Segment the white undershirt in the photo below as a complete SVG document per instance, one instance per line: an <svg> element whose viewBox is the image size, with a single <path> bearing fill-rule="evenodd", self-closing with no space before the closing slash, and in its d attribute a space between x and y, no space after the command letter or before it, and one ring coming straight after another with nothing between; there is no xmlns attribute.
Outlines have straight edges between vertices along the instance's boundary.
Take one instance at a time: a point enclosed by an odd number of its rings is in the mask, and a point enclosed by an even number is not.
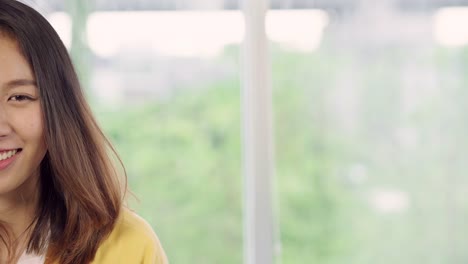
<svg viewBox="0 0 468 264"><path fill-rule="evenodd" d="M44 260L45 260L43 255L27 254L24 252L18 261L17 264L44 264Z"/></svg>

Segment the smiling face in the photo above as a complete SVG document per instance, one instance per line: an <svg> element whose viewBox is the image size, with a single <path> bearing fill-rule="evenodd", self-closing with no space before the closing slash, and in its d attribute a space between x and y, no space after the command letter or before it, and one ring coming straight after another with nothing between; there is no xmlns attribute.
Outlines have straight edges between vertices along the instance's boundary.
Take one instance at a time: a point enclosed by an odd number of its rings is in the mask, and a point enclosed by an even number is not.
<svg viewBox="0 0 468 264"><path fill-rule="evenodd" d="M46 153L47 149L44 138L43 119L40 100L39 91L35 83L35 79L31 68L21 53L16 42L4 34L0 30L0 197L8 195L37 190L37 180L39 176L39 166Z"/></svg>

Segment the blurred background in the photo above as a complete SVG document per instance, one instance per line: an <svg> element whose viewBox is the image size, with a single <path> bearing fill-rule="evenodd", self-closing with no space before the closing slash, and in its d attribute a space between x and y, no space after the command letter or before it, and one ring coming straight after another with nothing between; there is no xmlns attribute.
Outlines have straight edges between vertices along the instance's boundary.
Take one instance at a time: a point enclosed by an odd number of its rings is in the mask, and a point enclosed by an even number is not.
<svg viewBox="0 0 468 264"><path fill-rule="evenodd" d="M468 140L468 0L271 0L265 23L270 42L269 49L273 96L275 148L275 190L274 195L280 250L276 257L276 263L363 264L460 264L468 262L468 195ZM101 124L122 157L127 169L130 188L140 200L130 199L131 206L153 225L173 263L236 264L243 262L243 184L241 158L241 46L244 36L244 21L239 0L23 0L44 14L58 31L72 54L92 106Z"/></svg>

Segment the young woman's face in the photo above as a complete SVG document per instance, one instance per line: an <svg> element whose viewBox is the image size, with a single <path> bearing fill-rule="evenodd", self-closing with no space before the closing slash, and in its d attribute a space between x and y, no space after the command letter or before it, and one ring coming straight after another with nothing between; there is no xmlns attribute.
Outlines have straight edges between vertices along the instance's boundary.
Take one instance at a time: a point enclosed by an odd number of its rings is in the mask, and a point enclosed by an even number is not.
<svg viewBox="0 0 468 264"><path fill-rule="evenodd" d="M31 188L35 188L39 174L39 166L47 150L44 138L43 120L38 88L35 83L35 79L30 66L20 52L18 45L15 41L5 36L0 31L0 197L6 195L13 194L21 190L29 192Z"/></svg>

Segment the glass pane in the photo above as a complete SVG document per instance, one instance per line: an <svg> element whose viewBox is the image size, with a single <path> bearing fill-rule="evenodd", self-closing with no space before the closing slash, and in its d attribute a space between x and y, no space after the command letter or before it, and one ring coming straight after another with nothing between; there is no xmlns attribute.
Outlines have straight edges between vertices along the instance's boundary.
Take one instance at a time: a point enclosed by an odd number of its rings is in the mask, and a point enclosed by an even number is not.
<svg viewBox="0 0 468 264"><path fill-rule="evenodd" d="M282 249L282 263L411 264L418 263L466 263L468 241L464 235L467 231L468 200L465 195L468 185L466 174L468 159L466 135L468 131L467 100L468 32L466 28L468 10L461 1L450 1L452 8L442 6L444 1L391 0L345 1L277 1L271 3L276 9L270 11L267 23L271 40L277 156L277 181Z"/></svg>
<svg viewBox="0 0 468 264"><path fill-rule="evenodd" d="M234 9L233 1L208 0L200 1L173 1L161 0L139 1L57 1L40 2L38 5L47 15L70 48L95 112L104 129L120 154L127 169L129 187L138 199L130 198L130 206L151 223L159 236L172 263L242 263L242 212L240 159L239 46L243 36L243 23L240 11Z"/></svg>

